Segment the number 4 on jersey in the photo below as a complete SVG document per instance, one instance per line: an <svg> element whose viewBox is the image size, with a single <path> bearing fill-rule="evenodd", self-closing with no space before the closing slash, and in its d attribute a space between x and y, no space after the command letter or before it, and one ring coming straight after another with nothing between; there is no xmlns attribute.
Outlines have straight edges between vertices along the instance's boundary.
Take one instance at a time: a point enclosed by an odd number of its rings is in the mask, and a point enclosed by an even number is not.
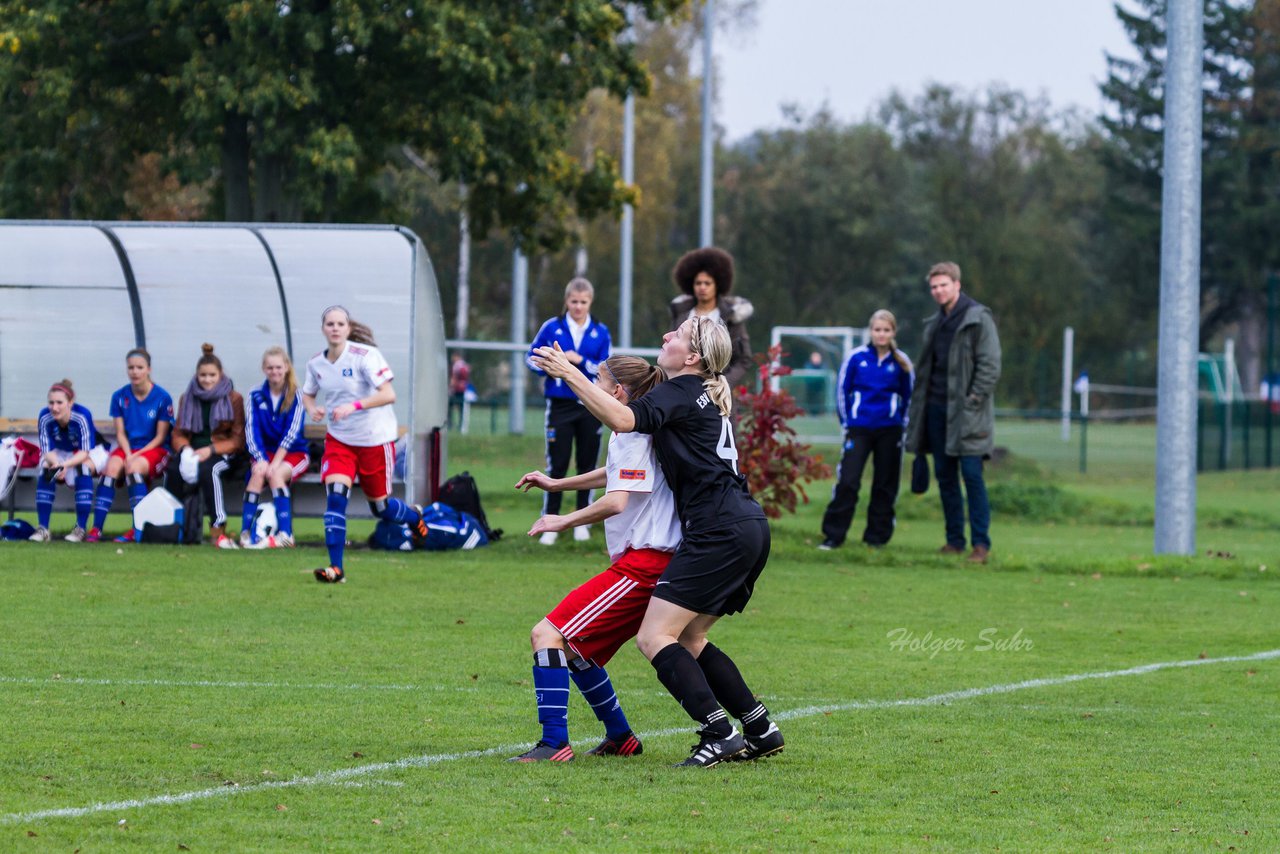
<svg viewBox="0 0 1280 854"><path fill-rule="evenodd" d="M739 455L735 444L733 427L728 417L722 415L722 427L721 436L717 446L717 455L721 458L729 461L730 466L734 474L738 474L737 462Z"/></svg>

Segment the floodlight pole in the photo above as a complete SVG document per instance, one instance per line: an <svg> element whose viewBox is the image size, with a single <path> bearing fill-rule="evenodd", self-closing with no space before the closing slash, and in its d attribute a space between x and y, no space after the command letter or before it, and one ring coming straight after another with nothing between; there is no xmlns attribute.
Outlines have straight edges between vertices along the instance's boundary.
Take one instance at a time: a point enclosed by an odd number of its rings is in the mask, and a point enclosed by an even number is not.
<svg viewBox="0 0 1280 854"><path fill-rule="evenodd" d="M618 330L618 342L620 347L632 347L633 253L633 238L634 208L629 202L623 209L621 222L620 241L619 319ZM634 153L635 115L634 94L628 90L624 103L624 115L622 159L622 180L629 186L634 183ZM627 18L629 27L632 21L632 9L628 5Z"/></svg>
<svg viewBox="0 0 1280 854"><path fill-rule="evenodd" d="M1166 64L1158 370L1156 496L1154 552L1189 555L1196 551L1196 487L1197 361L1199 337L1203 22L1202 0L1169 0L1167 10L1168 50Z"/></svg>
<svg viewBox="0 0 1280 854"><path fill-rule="evenodd" d="M714 209L713 186L713 146L712 103L713 70L712 39L714 24L714 0L705 0L704 9L703 36L702 124L701 176L700 244L705 247L713 244L713 213Z"/></svg>
<svg viewBox="0 0 1280 854"><path fill-rule="evenodd" d="M1074 328L1067 325L1064 329L1063 340L1063 355L1061 405L1061 438L1063 442L1069 441L1072 401L1071 397L1073 385L1072 379L1073 371L1073 354Z"/></svg>
<svg viewBox="0 0 1280 854"><path fill-rule="evenodd" d="M518 245L513 254L511 314L511 339L513 343L522 343L526 340L528 289L528 260ZM510 359L509 432L514 435L524 435L526 354L522 351L511 352Z"/></svg>

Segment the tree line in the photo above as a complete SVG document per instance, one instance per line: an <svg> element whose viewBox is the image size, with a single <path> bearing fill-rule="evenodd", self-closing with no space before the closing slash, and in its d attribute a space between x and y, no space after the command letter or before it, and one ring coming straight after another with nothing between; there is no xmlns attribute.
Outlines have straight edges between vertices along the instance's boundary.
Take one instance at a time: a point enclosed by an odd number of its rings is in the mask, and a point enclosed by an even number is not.
<svg viewBox="0 0 1280 854"><path fill-rule="evenodd" d="M457 298L460 214L471 226L469 336L508 338L511 252L517 242L531 258L530 325L559 310L563 285L582 265L598 288L594 312L612 326L617 316L618 214L625 202L636 204L633 340L650 345L666 330L671 263L698 242L699 16L680 0L563 0L554 4L438 0L392 4L362 0L341 4L249 0L235 4L0 0L0 139L0 213L7 217L395 221L414 227L431 251L449 318ZM831 110L788 112L783 127L717 145L715 236L739 261L736 290L756 305L750 333L762 352L773 325L863 325L873 310L887 306L900 318L899 343L912 354L931 306L922 275L936 259L961 263L966 291L995 311L1005 349L1002 406L1056 406L1063 326L1076 328L1076 363L1098 381L1154 385L1159 292L1160 173L1165 33L1163 0L1123 0L1115 9L1134 47L1135 59L1110 58L1101 115L1082 115L1000 86L973 93L942 85L888 95L864 120L840 122ZM1234 337L1246 388L1256 388L1269 348L1267 283L1280 254L1280 0L1205 0L1202 350ZM619 180L623 95L637 93L635 185ZM732 26L748 26L752 2L720 3Z"/></svg>

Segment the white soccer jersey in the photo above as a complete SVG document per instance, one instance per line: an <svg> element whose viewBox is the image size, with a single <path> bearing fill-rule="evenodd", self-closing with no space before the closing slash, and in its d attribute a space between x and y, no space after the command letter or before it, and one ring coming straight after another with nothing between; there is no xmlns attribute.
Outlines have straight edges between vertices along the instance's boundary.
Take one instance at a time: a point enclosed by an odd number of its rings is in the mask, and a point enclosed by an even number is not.
<svg viewBox="0 0 1280 854"><path fill-rule="evenodd" d="M330 362L323 351L308 361L302 390L304 394L316 397L319 404L325 408L328 419L328 433L345 444L357 447L370 447L396 441L397 437L397 420L392 406L383 406L356 411L336 423L332 421L332 412L337 407L369 396L380 386L393 379L391 368L376 347L348 342L343 352L335 362Z"/></svg>
<svg viewBox="0 0 1280 854"><path fill-rule="evenodd" d="M623 512L604 521L606 541L611 559L615 560L627 549L652 549L671 552L676 549L682 538L680 522L676 512L674 498L657 461L651 436L638 433L612 434L609 441L606 468L607 477L606 492L625 491L629 493L627 505Z"/></svg>

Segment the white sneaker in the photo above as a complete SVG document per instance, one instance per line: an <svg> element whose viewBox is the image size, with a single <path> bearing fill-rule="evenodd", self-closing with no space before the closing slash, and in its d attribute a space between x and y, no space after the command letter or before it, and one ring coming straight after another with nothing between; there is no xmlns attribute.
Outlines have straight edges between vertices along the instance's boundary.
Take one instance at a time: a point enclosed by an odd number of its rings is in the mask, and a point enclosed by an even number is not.
<svg viewBox="0 0 1280 854"><path fill-rule="evenodd" d="M558 532L548 531L542 534L539 539L539 544L546 546L554 545L557 541L558 537Z"/></svg>
<svg viewBox="0 0 1280 854"><path fill-rule="evenodd" d="M69 534L64 537L65 542L79 543L83 542L86 535L85 529L77 526Z"/></svg>
<svg viewBox="0 0 1280 854"><path fill-rule="evenodd" d="M271 543L270 548L293 548L295 545L294 537L290 534L284 533L280 533L269 538Z"/></svg>
<svg viewBox="0 0 1280 854"><path fill-rule="evenodd" d="M590 526L580 526L574 528L574 540L580 542L590 540Z"/></svg>
<svg viewBox="0 0 1280 854"><path fill-rule="evenodd" d="M46 543L51 541L51 535L49 530L44 527L38 527L32 535L28 539L32 542L44 542Z"/></svg>
<svg viewBox="0 0 1280 854"><path fill-rule="evenodd" d="M245 530L239 534L239 546L242 548L254 548L258 547L253 543L251 531Z"/></svg>
<svg viewBox="0 0 1280 854"><path fill-rule="evenodd" d="M219 537L216 543L216 547L220 549L227 549L234 550L239 548L236 543L232 538L231 538L224 535Z"/></svg>
<svg viewBox="0 0 1280 854"><path fill-rule="evenodd" d="M256 541L245 541L242 535L241 548L251 550L259 550L271 548L275 545L271 536L264 537L260 538Z"/></svg>

